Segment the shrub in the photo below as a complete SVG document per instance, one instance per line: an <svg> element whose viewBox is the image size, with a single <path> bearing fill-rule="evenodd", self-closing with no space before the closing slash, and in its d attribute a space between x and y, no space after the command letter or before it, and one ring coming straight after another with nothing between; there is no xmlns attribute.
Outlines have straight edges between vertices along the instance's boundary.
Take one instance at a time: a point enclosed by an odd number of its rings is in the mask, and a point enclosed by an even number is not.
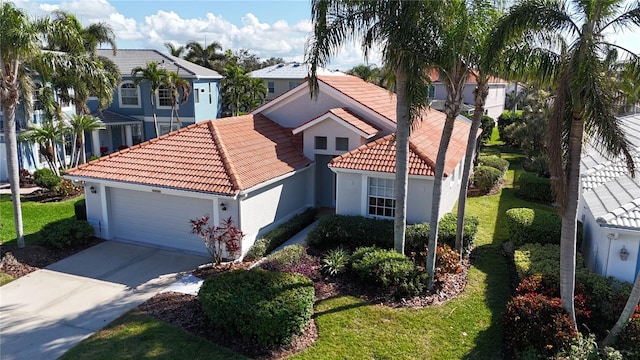
<svg viewBox="0 0 640 360"><path fill-rule="evenodd" d="M325 275L332 276L336 276L344 272L349 261L349 255L347 251L340 247L335 249L329 250L324 256L321 262L321 270Z"/></svg>
<svg viewBox="0 0 640 360"><path fill-rule="evenodd" d="M523 279L534 274L539 274L550 277L558 276L559 272L560 252L560 246L555 244L527 243L515 250L514 255L514 261L519 279ZM581 255L577 253L577 261L576 272L582 271L583 260Z"/></svg>
<svg viewBox="0 0 640 360"><path fill-rule="evenodd" d="M460 268L459 264L460 258L459 254L457 252L447 245L438 246L436 250L436 259L435 272L439 274L452 273L456 273L460 272Z"/></svg>
<svg viewBox="0 0 640 360"><path fill-rule="evenodd" d="M481 119L481 128L483 132L482 133L480 141L484 143L488 142L491 138L491 135L495 126L495 122L493 118L487 115L483 115Z"/></svg>
<svg viewBox="0 0 640 360"><path fill-rule="evenodd" d="M477 166L474 170L474 174L473 176L475 184L482 192L487 193L495 186L498 184L503 175L501 171L492 167L486 166Z"/></svg>
<svg viewBox="0 0 640 360"><path fill-rule="evenodd" d="M308 208L308 209L292 218L291 219L265 234L262 238L257 240L245 256L245 260L252 261L261 258L275 249L287 241L306 227L315 221L316 217L316 209L312 208Z"/></svg>
<svg viewBox="0 0 640 360"><path fill-rule="evenodd" d="M523 161L522 165L524 170L528 172L534 172L537 176L541 177L550 178L549 165L549 160L547 154L539 154L532 157L526 161Z"/></svg>
<svg viewBox="0 0 640 360"><path fill-rule="evenodd" d="M521 245L526 243L559 244L561 235L561 219L559 215L552 212L527 208L514 208L506 211L506 218L510 239L517 245Z"/></svg>
<svg viewBox="0 0 640 360"><path fill-rule="evenodd" d="M285 247L281 250L269 255L266 259L260 266L262 268L270 271L296 273L314 279L319 277L318 268L318 263L317 258L308 255L305 248L301 245L296 244Z"/></svg>
<svg viewBox="0 0 640 360"><path fill-rule="evenodd" d="M483 166L487 166L492 167L501 171L503 177L509 167L509 162L495 155L486 155L484 156L478 156L478 165Z"/></svg>
<svg viewBox="0 0 640 360"><path fill-rule="evenodd" d="M33 175L27 170L25 169L20 169L19 172L19 182L20 186L31 185L35 184L34 183Z"/></svg>
<svg viewBox="0 0 640 360"><path fill-rule="evenodd" d="M62 178L58 176L51 170L47 168L42 168L44 169L39 169L35 171L33 175L35 184L42 188L44 188L50 191L55 191L62 181Z"/></svg>
<svg viewBox="0 0 640 360"><path fill-rule="evenodd" d="M68 179L62 179L61 183L60 183L56 189L56 192L60 195L64 197L67 197L75 195L80 193L81 191L81 187L74 185L72 181Z"/></svg>
<svg viewBox="0 0 640 360"><path fill-rule="evenodd" d="M198 294L204 311L213 327L232 336L240 335L266 349L289 343L295 336L302 333L313 312L314 294L313 282L307 278L298 274L271 272L261 269L231 271L209 277L204 282Z"/></svg>
<svg viewBox="0 0 640 360"><path fill-rule="evenodd" d="M639 347L640 341L640 306L637 306L634 314L631 319L622 330L617 337L615 344L617 349L622 350L629 359L640 359L640 351Z"/></svg>
<svg viewBox="0 0 640 360"><path fill-rule="evenodd" d="M355 252L351 259L351 268L354 274L363 281L374 284L385 290L397 296L410 295L416 295L422 292L425 287L426 275L416 267L414 263L407 257L392 250L378 249L374 247L368 247Z"/></svg>
<svg viewBox="0 0 640 360"><path fill-rule="evenodd" d="M457 227L457 215L453 213L447 213L441 218L439 225L438 234L439 244L446 244L455 249L455 242ZM463 242L463 254L469 254L474 247L474 243L478 230L479 221L477 217L469 215L464 217Z"/></svg>
<svg viewBox="0 0 640 360"><path fill-rule="evenodd" d="M375 245L382 248L393 248L393 221L376 219L359 216L330 215L320 218L318 226L308 233L307 240L308 244L322 250L334 248L341 246L351 250L364 246Z"/></svg>
<svg viewBox="0 0 640 360"><path fill-rule="evenodd" d="M405 240L405 254L417 254L426 253L430 229L430 225L427 223L421 223L419 224L409 225L406 227ZM442 229L442 226L439 228Z"/></svg>
<svg viewBox="0 0 640 360"><path fill-rule="evenodd" d="M61 249L79 245L83 245L88 243L94 235L94 230L92 226L85 221L82 221L74 219L65 219L45 225L40 232L45 244Z"/></svg>
<svg viewBox="0 0 640 360"><path fill-rule="evenodd" d="M519 197L525 199L549 203L554 201L554 193L553 195L551 180L545 177L540 177L533 173L529 172L522 172L518 178L517 184L518 184L515 194Z"/></svg>
<svg viewBox="0 0 640 360"><path fill-rule="evenodd" d="M565 359L596 360L622 360L623 358L621 353L613 348L607 347L601 350L599 350L595 335L591 334L584 336L582 334L578 333L576 337L572 340L567 349L560 354L560 358Z"/></svg>
<svg viewBox="0 0 640 360"><path fill-rule="evenodd" d="M545 355L550 356L567 347L575 335L570 318L563 310L560 298L549 298L542 295L534 295L532 296L515 296L507 305L503 320L505 346L517 353L530 348L537 350Z"/></svg>
<svg viewBox="0 0 640 360"><path fill-rule="evenodd" d="M523 123L523 115L521 110L515 112L506 110L500 115L497 120L497 124L501 139L507 143L508 145L512 145L507 136L505 136L505 128L510 125L514 123Z"/></svg>
<svg viewBox="0 0 640 360"><path fill-rule="evenodd" d="M240 251L240 242L244 235L239 229L234 226L231 217L223 221L223 226L211 226L208 224L209 216L205 215L200 218L190 220L192 229L191 233L197 235L202 238L207 249L212 258L212 261L217 264L221 263L223 259L223 250L226 251L226 256L232 259L234 259L237 252Z"/></svg>
<svg viewBox="0 0 640 360"><path fill-rule="evenodd" d="M74 204L74 208L75 218L78 220L87 220L86 205L85 199L77 200Z"/></svg>

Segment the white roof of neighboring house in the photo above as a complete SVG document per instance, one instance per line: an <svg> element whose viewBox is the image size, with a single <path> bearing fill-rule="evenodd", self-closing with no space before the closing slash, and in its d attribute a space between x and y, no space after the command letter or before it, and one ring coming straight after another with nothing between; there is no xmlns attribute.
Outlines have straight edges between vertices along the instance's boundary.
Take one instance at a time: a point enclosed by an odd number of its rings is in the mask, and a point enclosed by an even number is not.
<svg viewBox="0 0 640 360"><path fill-rule="evenodd" d="M586 176L590 171L594 172L598 171L603 167L608 167L613 163L619 161L619 159L612 159L606 154L595 144L591 143L587 143L582 153L581 166L581 173ZM640 114L633 114L620 117L619 118L622 122L622 126L626 133L628 139L632 145L633 148L640 149Z"/></svg>
<svg viewBox="0 0 640 360"><path fill-rule="evenodd" d="M606 224L625 227L640 228L640 184L628 175L614 179L598 187L596 191L590 191L583 194L584 200L597 222L601 224Z"/></svg>
<svg viewBox="0 0 640 360"><path fill-rule="evenodd" d="M156 62L162 67L174 72L178 71L178 75L183 78L195 78L222 79L221 75L215 71L180 58L151 49L118 49L116 55L114 55L112 49L102 49L97 52L99 56L103 56L114 62L118 67L122 75L126 77L131 76L132 69L139 66L144 68L148 62Z"/></svg>
<svg viewBox="0 0 640 360"><path fill-rule="evenodd" d="M291 63L278 64L253 71L249 73L250 76L255 78L270 79L305 79L308 75L309 69L306 63L302 63L293 62ZM323 68L319 68L317 71L317 75L322 76L345 76L345 73L335 70L330 70Z"/></svg>

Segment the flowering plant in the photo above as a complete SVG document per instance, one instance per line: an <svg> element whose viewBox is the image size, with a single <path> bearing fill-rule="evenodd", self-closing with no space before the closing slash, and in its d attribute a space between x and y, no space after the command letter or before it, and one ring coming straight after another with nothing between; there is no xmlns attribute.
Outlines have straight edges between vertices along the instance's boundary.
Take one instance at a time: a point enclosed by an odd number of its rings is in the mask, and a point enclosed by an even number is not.
<svg viewBox="0 0 640 360"><path fill-rule="evenodd" d="M210 217L206 215L198 219L190 220L192 227L191 233L200 236L204 241L205 245L215 264L221 264L223 257L223 245L226 252L227 257L234 259L237 253L240 249L240 242L244 235L238 228L234 226L231 217L223 220L221 226L212 226L208 224Z"/></svg>

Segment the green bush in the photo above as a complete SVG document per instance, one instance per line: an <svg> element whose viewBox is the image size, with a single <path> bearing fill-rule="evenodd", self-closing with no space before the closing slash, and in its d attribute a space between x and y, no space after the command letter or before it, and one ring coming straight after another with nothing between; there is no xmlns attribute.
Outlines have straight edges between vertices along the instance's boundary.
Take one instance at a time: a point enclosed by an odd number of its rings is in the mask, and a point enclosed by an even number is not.
<svg viewBox="0 0 640 360"><path fill-rule="evenodd" d="M483 156L478 156L478 165L483 166L487 166L492 167L501 171L503 177L510 165L508 161L499 157L495 155L487 155Z"/></svg>
<svg viewBox="0 0 640 360"><path fill-rule="evenodd" d="M355 252L351 258L351 268L354 274L364 282L374 284L387 291L397 296L412 295L416 295L420 293L425 289L426 279L426 274L418 269L412 261L407 257L392 250L386 250L373 247L368 247Z"/></svg>
<svg viewBox="0 0 640 360"><path fill-rule="evenodd" d="M85 199L77 200L74 204L74 208L75 218L78 220L87 220L86 205Z"/></svg>
<svg viewBox="0 0 640 360"><path fill-rule="evenodd" d="M330 276L337 276L345 271L350 258L348 252L340 247L338 248L329 250L324 256L321 262L321 270L325 275Z"/></svg>
<svg viewBox="0 0 640 360"><path fill-rule="evenodd" d="M529 159L522 162L522 166L525 171L535 173L537 176L542 177L549 178L550 176L548 155L544 153L533 156Z"/></svg>
<svg viewBox="0 0 640 360"><path fill-rule="evenodd" d="M503 173L499 170L495 168L488 166L477 166L474 170L473 178L476 185L482 192L487 193L502 179Z"/></svg>
<svg viewBox="0 0 640 360"><path fill-rule="evenodd" d="M514 208L506 211L506 220L510 238L516 245L521 245L526 243L559 244L561 235L561 219L559 215L552 212L527 208Z"/></svg>
<svg viewBox="0 0 640 360"><path fill-rule="evenodd" d="M495 126L495 120L491 117L487 115L483 115L481 119L481 128L483 132L482 133L480 141L484 143L488 142L491 138L492 133Z"/></svg>
<svg viewBox="0 0 640 360"><path fill-rule="evenodd" d="M276 267L280 268L289 266L301 263L307 256L306 249L302 245L296 244L294 245L290 245L285 247L281 250L269 255L266 259L265 264L271 264Z"/></svg>
<svg viewBox="0 0 640 360"><path fill-rule="evenodd" d="M56 248L66 248L78 245L86 244L91 240L94 235L94 229L88 222L74 219L65 219L45 225L40 232L42 239L44 239L44 243Z"/></svg>
<svg viewBox="0 0 640 360"><path fill-rule="evenodd" d="M312 246L322 250L334 248L342 246L346 249L352 250L364 246L375 245L382 248L393 248L393 221L376 219L359 216L330 215L321 218L318 225L307 235L307 243Z"/></svg>
<svg viewBox="0 0 640 360"><path fill-rule="evenodd" d="M520 123L524 122L523 117L523 112L520 110L515 112L515 115L513 111L506 110L500 115L497 120L497 124L501 139L507 143L508 145L512 145L509 140L507 136L505 136L505 128L510 125L514 123Z"/></svg>
<svg viewBox="0 0 640 360"><path fill-rule="evenodd" d="M308 208L307 210L295 216L291 219L265 234L262 238L257 240L244 257L245 260L252 261L261 258L275 249L287 241L306 227L315 221L316 215L316 209L312 208Z"/></svg>
<svg viewBox="0 0 640 360"><path fill-rule="evenodd" d="M560 246L555 244L526 243L514 251L514 261L519 279L523 279L534 274L539 274L550 277L558 276L560 263ZM583 270L583 260L581 255L577 253L576 272Z"/></svg>
<svg viewBox="0 0 640 360"><path fill-rule="evenodd" d="M418 224L409 225L406 227L405 238L405 254L418 254L422 253L426 251L430 231L430 227L429 223L420 223Z"/></svg>
<svg viewBox="0 0 640 360"><path fill-rule="evenodd" d="M545 177L540 177L533 173L529 172L522 172L518 178L517 183L517 188L515 194L519 197L525 199L549 203L554 201L554 196L550 179Z"/></svg>
<svg viewBox="0 0 640 360"><path fill-rule="evenodd" d="M50 191L55 191L62 181L63 179L55 174L53 171L47 168L42 168L44 169L39 169L34 172L33 176L35 184L40 187L46 189Z"/></svg>
<svg viewBox="0 0 640 360"><path fill-rule="evenodd" d="M445 244L455 249L455 242L457 227L457 215L453 213L446 213L439 222L438 239L439 239L438 243L442 245ZM463 252L468 255L474 247L474 243L478 230L479 221L477 217L469 215L464 217L463 242Z"/></svg>
<svg viewBox="0 0 640 360"><path fill-rule="evenodd" d="M299 274L272 272L261 269L231 271L209 277L204 282L198 293L204 311L213 327L231 336L239 335L254 342L264 349L268 349L289 343L297 335L301 334L311 317L315 300L313 282L309 279Z"/></svg>

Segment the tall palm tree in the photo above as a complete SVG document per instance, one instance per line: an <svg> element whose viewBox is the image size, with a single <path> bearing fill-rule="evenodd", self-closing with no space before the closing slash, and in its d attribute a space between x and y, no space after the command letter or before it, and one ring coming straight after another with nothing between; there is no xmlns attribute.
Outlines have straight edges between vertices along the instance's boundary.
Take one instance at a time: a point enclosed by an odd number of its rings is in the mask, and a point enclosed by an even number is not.
<svg viewBox="0 0 640 360"><path fill-rule="evenodd" d="M91 132L96 130L105 129L104 123L94 116L86 115L79 115L75 114L70 120L69 125L73 133L73 146L74 152L72 155L72 167L75 159L75 166L79 163L86 163L85 136L85 132Z"/></svg>
<svg viewBox="0 0 640 360"><path fill-rule="evenodd" d="M156 137L160 136L157 119L156 112L155 98L159 88L162 86L166 86L168 77L170 72L163 68L159 67L157 62L148 62L144 68L139 66L132 69L131 73L134 79L134 84L139 85L143 82L148 82L150 89L149 93L154 122Z"/></svg>
<svg viewBox="0 0 640 360"><path fill-rule="evenodd" d="M634 1L625 7L624 0L601 1L597 0L525 0L514 5L500 21L492 35L493 41L489 50L491 54L501 55L506 49L515 48L530 50L527 55L508 55L505 62L512 69L519 69L521 75L530 76L535 73L539 78L555 82L556 96L551 113L548 131L548 143L550 168L559 211L562 217L560 275L560 290L563 307L570 317L576 330L574 303L576 256L576 229L580 174L581 151L585 135L591 136L600 148L611 155L624 157L629 171L633 174L635 167L625 133L615 116L614 107L614 88L606 76L605 57L612 49L616 49L640 70L640 57L625 49L606 40L609 34L640 26L640 2ZM640 76L640 72L635 72L635 77Z"/></svg>
<svg viewBox="0 0 640 360"><path fill-rule="evenodd" d="M431 63L431 57L438 31L439 2L427 1L365 1L312 0L312 19L314 31L307 45L306 60L310 65L309 81L312 97L318 96L319 87L316 75L318 67L326 66L332 56L336 55L347 42L353 39L360 39L366 57L375 45L380 45L385 66L394 75L397 104L396 109L396 132L395 143L396 157L395 188L394 249L403 254L406 228L406 205L408 181L408 156L409 138L414 121L419 120L423 110L427 105L427 78L423 70Z"/></svg>
<svg viewBox="0 0 640 360"><path fill-rule="evenodd" d="M14 215L14 222L18 247L25 247L19 189L18 155L15 117L17 104L20 97L19 79L30 76L25 70L25 63L40 55L40 45L38 29L25 12L15 8L13 4L6 2L0 5L0 57L0 103L2 108L4 127L4 134L7 157L8 178L11 185L11 193Z"/></svg>
<svg viewBox="0 0 640 360"><path fill-rule="evenodd" d="M188 80L179 77L177 72L168 71L167 76L165 80L165 85L169 87L171 97L172 115L170 125L170 129L173 129L173 115L175 114L177 120L180 127L182 126L176 106L184 104L188 99L192 89Z"/></svg>
<svg viewBox="0 0 640 360"><path fill-rule="evenodd" d="M204 46L198 42L194 41L191 41L186 44L187 53L184 58L186 60L210 69L222 70L218 67L218 69L215 63L225 59L225 54L217 52L223 48L217 41Z"/></svg>
<svg viewBox="0 0 640 360"><path fill-rule="evenodd" d="M185 47L184 46L180 46L176 47L173 43L169 42L165 42L164 45L172 56L179 57L181 57L185 51Z"/></svg>

